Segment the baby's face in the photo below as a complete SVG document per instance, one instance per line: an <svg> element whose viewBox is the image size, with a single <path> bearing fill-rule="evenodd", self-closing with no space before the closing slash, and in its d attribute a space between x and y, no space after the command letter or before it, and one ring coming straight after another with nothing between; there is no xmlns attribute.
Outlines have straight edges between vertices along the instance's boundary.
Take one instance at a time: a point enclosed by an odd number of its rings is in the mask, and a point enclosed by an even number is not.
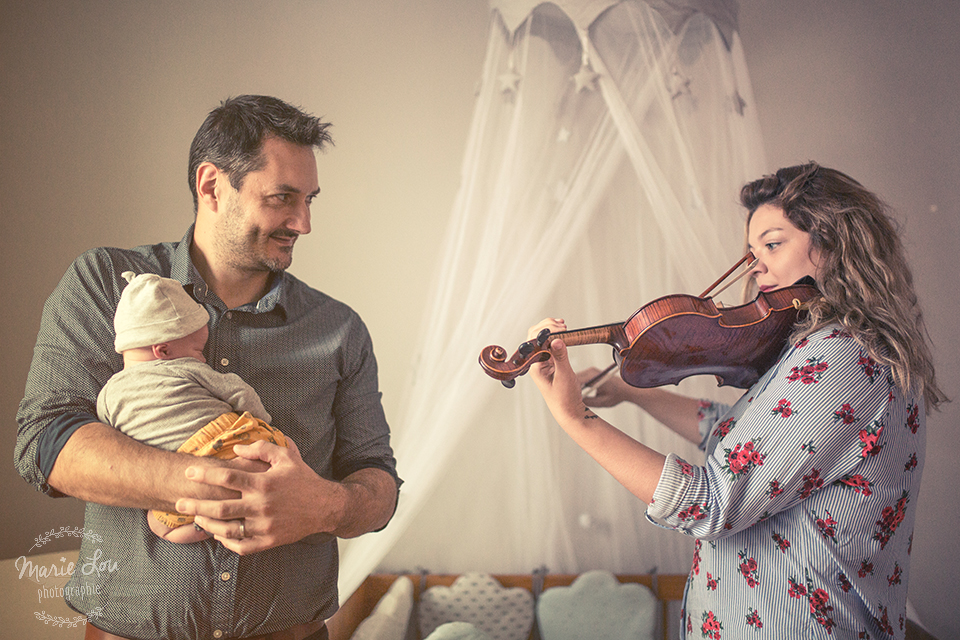
<svg viewBox="0 0 960 640"><path fill-rule="evenodd" d="M203 350L208 338L209 332L208 326L204 325L201 329L182 338L168 342L168 352L169 359L173 359L187 357L191 357L201 362L206 362Z"/></svg>

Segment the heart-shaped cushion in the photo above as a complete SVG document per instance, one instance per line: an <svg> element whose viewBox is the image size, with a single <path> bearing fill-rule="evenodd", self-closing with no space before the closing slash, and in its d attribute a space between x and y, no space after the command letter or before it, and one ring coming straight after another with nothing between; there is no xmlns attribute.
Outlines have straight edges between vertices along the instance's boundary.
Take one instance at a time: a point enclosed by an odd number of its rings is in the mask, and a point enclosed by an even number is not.
<svg viewBox="0 0 960 640"><path fill-rule="evenodd" d="M464 573L449 587L437 586L429 588L420 596L419 617L421 637L427 637L440 625L450 622L469 622L495 640L526 640L532 628L534 613L533 595L524 588L505 588L490 575L483 573Z"/></svg>
<svg viewBox="0 0 960 640"><path fill-rule="evenodd" d="M465 622L449 622L438 627L424 640L491 640L490 636L478 629L472 624Z"/></svg>
<svg viewBox="0 0 960 640"><path fill-rule="evenodd" d="M621 584L612 573L605 571L590 571L581 575L568 587L553 587L543 592L537 604L537 613L542 640L581 640L588 637L594 640L653 640L657 618L656 598L646 586L633 583Z"/></svg>
<svg viewBox="0 0 960 640"><path fill-rule="evenodd" d="M413 604L413 594L414 590L412 581L407 576L400 576L393 582L388 590L381 598L369 616L363 620L352 635L350 640L404 640L407 634L408 626Z"/></svg>

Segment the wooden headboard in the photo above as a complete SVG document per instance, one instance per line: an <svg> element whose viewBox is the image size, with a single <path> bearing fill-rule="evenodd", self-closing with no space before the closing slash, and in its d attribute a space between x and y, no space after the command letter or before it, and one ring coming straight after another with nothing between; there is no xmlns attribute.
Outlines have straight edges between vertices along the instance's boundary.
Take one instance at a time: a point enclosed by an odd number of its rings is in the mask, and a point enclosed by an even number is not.
<svg viewBox="0 0 960 640"><path fill-rule="evenodd" d="M328 622L330 640L348 640L363 619L369 615L380 599L399 576L394 574L371 574ZM620 583L640 583L650 588L661 604L661 632L664 639L668 637L669 622L672 615L668 603L682 600L687 575L616 575ZM553 587L570 585L578 576L574 574L548 574L536 577L530 574L492 574L493 578L506 588L522 587L533 592L535 584L542 582L541 591ZM422 591L434 586L451 586L459 576L455 574L407 574L414 586L414 600L418 600Z"/></svg>

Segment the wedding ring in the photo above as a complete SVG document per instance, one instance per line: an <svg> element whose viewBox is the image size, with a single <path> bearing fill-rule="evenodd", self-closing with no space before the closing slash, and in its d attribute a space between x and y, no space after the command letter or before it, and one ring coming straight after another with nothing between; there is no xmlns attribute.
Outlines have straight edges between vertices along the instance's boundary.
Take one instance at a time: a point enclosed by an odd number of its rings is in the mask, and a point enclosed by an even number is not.
<svg viewBox="0 0 960 640"><path fill-rule="evenodd" d="M242 518L240 521L239 539L243 539L246 537L245 534L245 522Z"/></svg>

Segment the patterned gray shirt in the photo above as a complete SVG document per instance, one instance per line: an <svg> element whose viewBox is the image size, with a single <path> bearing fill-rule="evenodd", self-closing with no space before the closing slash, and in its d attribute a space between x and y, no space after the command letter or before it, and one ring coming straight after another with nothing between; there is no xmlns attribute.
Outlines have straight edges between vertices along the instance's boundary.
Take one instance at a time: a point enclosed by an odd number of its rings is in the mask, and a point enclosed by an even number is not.
<svg viewBox="0 0 960 640"><path fill-rule="evenodd" d="M362 468L377 467L397 476L378 387L376 363L369 334L356 312L285 273L275 278L270 292L257 302L231 310L209 290L190 260L191 227L179 243L165 243L128 249L100 248L86 252L74 262L46 303L25 394L18 413L19 432L15 456L18 472L41 490L56 495L46 482L52 440L63 440L89 416L94 420L96 396L109 377L122 368L122 357L114 351L113 317L124 283L121 272L155 273L176 279L210 314L210 337L205 350L206 359L216 370L236 373L258 391L277 428L296 443L304 460L322 477L339 480ZM107 631L130 638L233 638L267 633L331 616L337 607L338 544L333 536L317 533L296 543L241 557L212 540L183 545L170 543L150 533L144 511L87 503L79 564L64 592L69 605Z"/></svg>

